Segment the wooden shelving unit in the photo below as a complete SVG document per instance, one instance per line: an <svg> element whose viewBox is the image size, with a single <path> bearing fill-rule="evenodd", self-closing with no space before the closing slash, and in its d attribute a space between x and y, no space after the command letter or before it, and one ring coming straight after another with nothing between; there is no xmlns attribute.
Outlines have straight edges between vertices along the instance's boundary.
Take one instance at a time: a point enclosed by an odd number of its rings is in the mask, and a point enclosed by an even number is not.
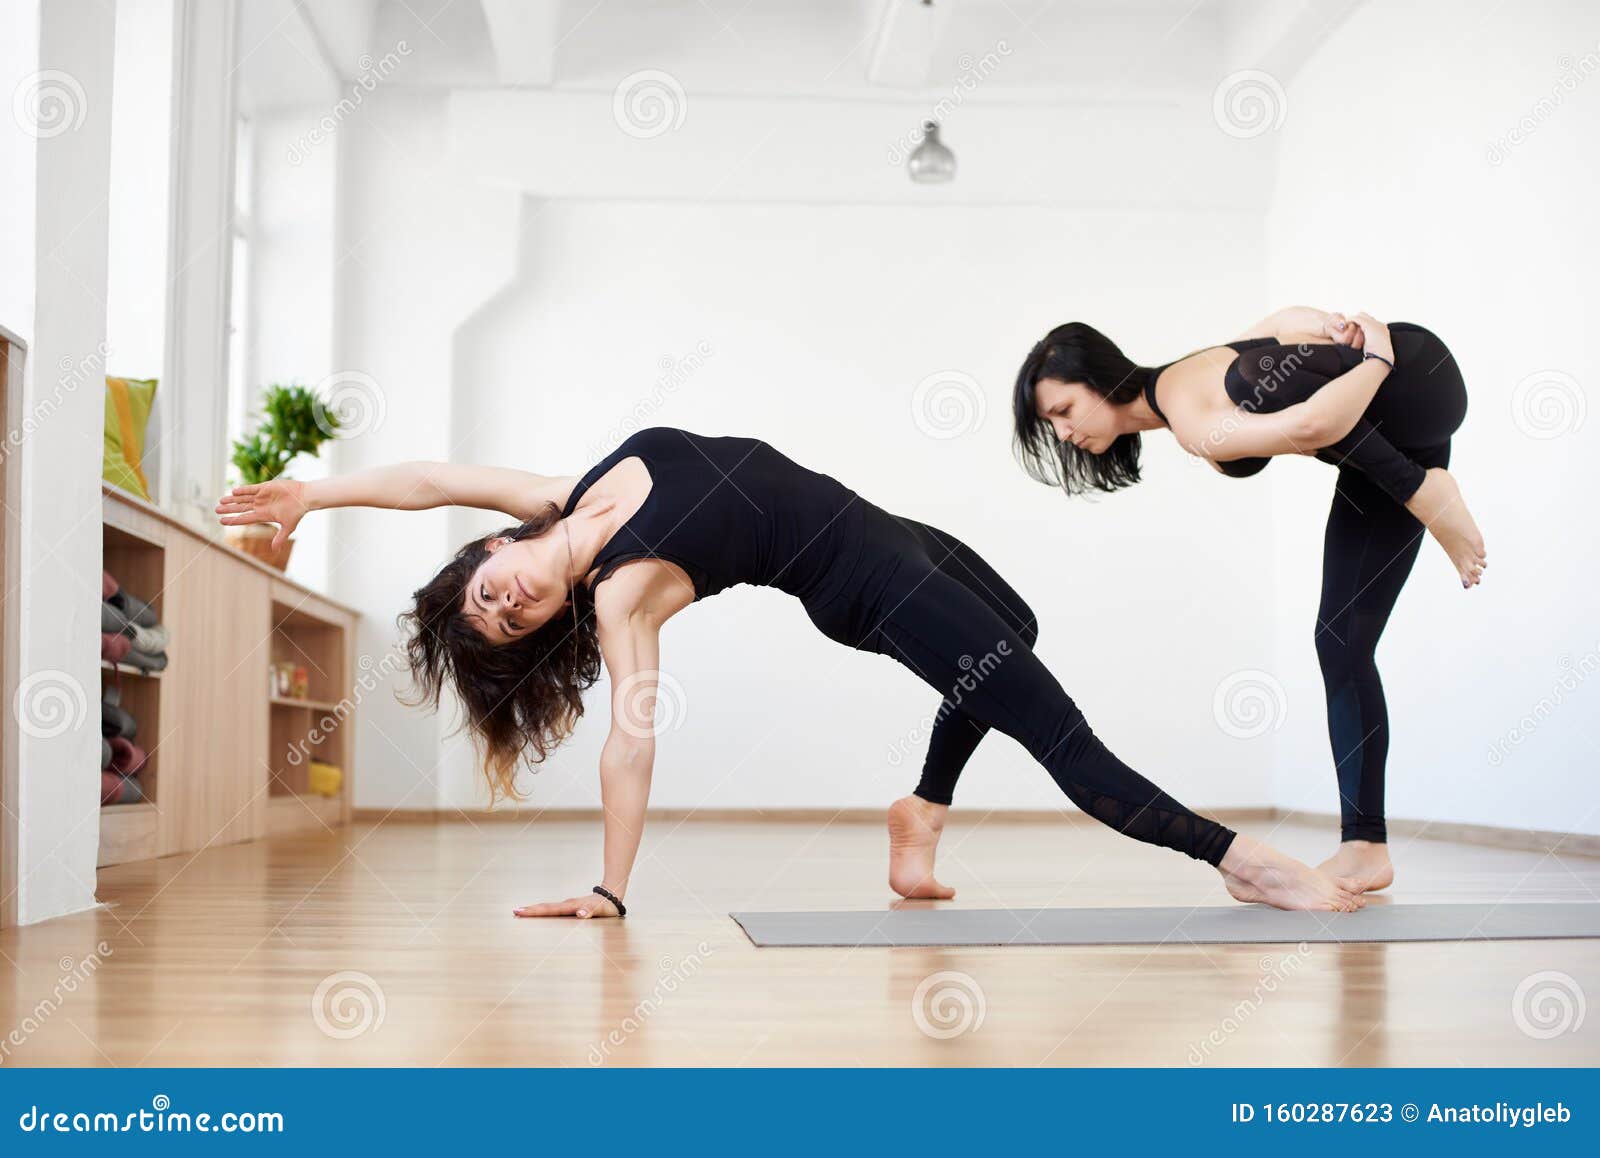
<svg viewBox="0 0 1600 1158"><path fill-rule="evenodd" d="M336 711L340 705L334 701L322 701L280 696L272 696L269 701L273 707L296 708L304 708L313 711Z"/></svg>
<svg viewBox="0 0 1600 1158"><path fill-rule="evenodd" d="M342 812L338 801L309 791L309 765L314 759L336 765L349 775L349 718L354 703L349 698L352 686L349 632L318 608L308 608L304 601L274 600L272 607L271 661L305 667L309 680L309 696L305 699L269 695L271 823L280 826L330 822L332 815Z"/></svg>
<svg viewBox="0 0 1600 1158"><path fill-rule="evenodd" d="M103 682L117 681L125 706L139 721L137 743L147 751L146 803L101 807L100 864L105 865L195 851L201 848L292 832L319 833L350 820L353 712L351 665L357 614L162 513L158 508L109 485L103 488L106 566L131 592L150 600L172 635L167 669L140 675L122 665L102 664ZM293 700L270 694L269 665L274 660L306 665L311 678L311 699ZM307 763L312 758L336 764L344 773L340 796L329 798L307 792Z"/></svg>
<svg viewBox="0 0 1600 1158"><path fill-rule="evenodd" d="M120 706L134 717L138 731L132 739L147 753L146 762L136 778L144 790L145 804L154 805L159 802L161 699L159 684L127 665L102 662L102 695L110 686L118 689ZM165 571L164 541L148 537L148 528L108 525L104 527L103 566L132 592L148 600L159 618L162 614Z"/></svg>
<svg viewBox="0 0 1600 1158"><path fill-rule="evenodd" d="M157 679L161 677L162 671L149 671L123 663L115 663L105 660L101 660L101 670L139 678Z"/></svg>

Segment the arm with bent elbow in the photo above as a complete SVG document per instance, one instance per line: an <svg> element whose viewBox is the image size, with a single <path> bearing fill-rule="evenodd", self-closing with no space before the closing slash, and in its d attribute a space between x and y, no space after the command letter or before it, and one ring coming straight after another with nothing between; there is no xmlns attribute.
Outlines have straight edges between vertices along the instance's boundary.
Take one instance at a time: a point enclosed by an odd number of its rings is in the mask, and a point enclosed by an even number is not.
<svg viewBox="0 0 1600 1158"><path fill-rule="evenodd" d="M1353 321L1362 331L1362 345L1371 357L1322 385L1302 401L1265 412L1263 407L1242 405L1221 414L1213 409L1198 409L1186 415L1173 414L1173 430L1185 446L1198 455L1219 462L1244 458L1310 453L1339 444L1355 430L1389 372L1393 357L1387 326L1362 313Z"/></svg>

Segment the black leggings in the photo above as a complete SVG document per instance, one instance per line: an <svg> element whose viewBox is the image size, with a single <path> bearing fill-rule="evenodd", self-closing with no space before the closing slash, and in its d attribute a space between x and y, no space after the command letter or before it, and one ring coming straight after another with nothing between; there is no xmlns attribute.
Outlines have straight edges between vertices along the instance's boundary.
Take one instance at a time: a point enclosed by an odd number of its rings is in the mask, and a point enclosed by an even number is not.
<svg viewBox="0 0 1600 1158"><path fill-rule="evenodd" d="M1390 326L1396 365L1355 430L1317 456L1340 467L1325 531L1322 588L1314 640L1325 684L1328 724L1341 804L1341 839L1386 842L1384 795L1390 723L1375 657L1376 647L1419 551L1426 528L1401 505L1417 490L1427 469L1448 466L1451 437L1464 421L1467 405L1466 386L1453 356L1440 339L1422 327L1399 322ZM1284 372L1297 353L1294 347L1252 349L1239 365L1245 376L1272 383L1273 389L1254 389L1255 410L1277 410L1304 400L1323 384L1362 360L1360 354L1345 347L1314 347L1289 374Z"/></svg>
<svg viewBox="0 0 1600 1158"><path fill-rule="evenodd" d="M973 550L945 532L868 506L865 511L859 554L835 597L805 606L814 623L829 637L856 649L889 656L911 670L942 695L917 796L947 805L961 770L990 727L1021 743L1083 812L1136 839L1170 848L1213 865L1219 864L1235 833L1189 810L1113 755L1094 734L1081 711L1032 651L1038 628L1032 609Z"/></svg>

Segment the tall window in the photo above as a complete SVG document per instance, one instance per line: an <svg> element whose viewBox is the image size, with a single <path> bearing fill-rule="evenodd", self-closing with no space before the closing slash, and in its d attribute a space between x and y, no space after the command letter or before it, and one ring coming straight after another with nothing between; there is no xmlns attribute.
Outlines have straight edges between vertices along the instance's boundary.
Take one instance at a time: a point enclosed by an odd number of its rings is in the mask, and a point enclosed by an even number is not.
<svg viewBox="0 0 1600 1158"><path fill-rule="evenodd" d="M168 396L166 334L170 287L171 173L173 101L174 11L172 0L117 0L111 111L111 139L108 229L105 373L119 377L160 380L144 439L143 469L157 501L164 499L167 430L176 401Z"/></svg>
<svg viewBox="0 0 1600 1158"><path fill-rule="evenodd" d="M229 444L242 437L250 411L254 355L251 315L252 204L254 181L254 132L249 117L240 117L236 137L234 210L232 230L232 262L229 327L227 436Z"/></svg>

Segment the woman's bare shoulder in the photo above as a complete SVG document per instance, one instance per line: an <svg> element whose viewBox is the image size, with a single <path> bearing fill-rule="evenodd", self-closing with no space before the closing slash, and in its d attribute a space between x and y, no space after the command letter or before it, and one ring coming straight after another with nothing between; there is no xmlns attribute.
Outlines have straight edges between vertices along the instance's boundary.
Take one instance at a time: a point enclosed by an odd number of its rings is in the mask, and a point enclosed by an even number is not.
<svg viewBox="0 0 1600 1158"><path fill-rule="evenodd" d="M658 558L639 558L623 563L593 589L597 623L602 630L614 629L643 621L660 624L694 601L695 589L688 575L676 564Z"/></svg>

